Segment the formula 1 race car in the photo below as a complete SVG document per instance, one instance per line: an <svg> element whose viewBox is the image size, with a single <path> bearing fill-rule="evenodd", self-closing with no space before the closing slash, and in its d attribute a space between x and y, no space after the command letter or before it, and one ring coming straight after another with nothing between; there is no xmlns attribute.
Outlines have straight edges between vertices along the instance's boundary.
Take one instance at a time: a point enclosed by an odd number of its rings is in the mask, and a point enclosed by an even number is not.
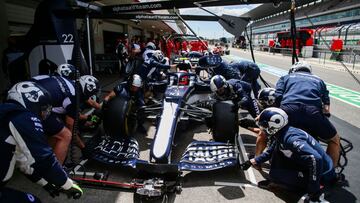
<svg viewBox="0 0 360 203"><path fill-rule="evenodd" d="M233 166L238 166L248 159L238 152L241 150L238 131L238 107L231 101L217 101L211 98L211 93L208 80L201 80L197 74L184 71L177 72L168 73L167 80L151 84L158 89L164 89L162 100L151 99L150 104L134 111L134 102L130 99L115 97L109 101L103 111L103 125L105 134L93 137L87 144L90 158L105 165L114 166L130 167L138 172L139 178L123 187L133 189L137 194L148 197L157 197L169 192L181 192L181 171L208 171ZM197 123L206 123L210 128L212 133L211 141L194 141L189 144L178 162L172 159L173 147L177 126L185 123L193 125ZM151 146L149 160L140 160L140 151L138 142L132 135L136 128L139 117L153 120L157 128ZM74 178L81 183L94 185L94 180ZM102 181L100 187L114 187L113 183ZM117 188L124 188L117 185ZM221 57L217 55L213 57Z"/></svg>

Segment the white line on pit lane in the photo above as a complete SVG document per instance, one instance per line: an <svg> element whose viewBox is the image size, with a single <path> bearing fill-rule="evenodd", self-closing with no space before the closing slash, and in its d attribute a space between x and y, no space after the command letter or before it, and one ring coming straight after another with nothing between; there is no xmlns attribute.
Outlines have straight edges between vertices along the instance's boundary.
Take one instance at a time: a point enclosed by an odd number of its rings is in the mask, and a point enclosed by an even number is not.
<svg viewBox="0 0 360 203"><path fill-rule="evenodd" d="M250 184L246 183L241 183L225 182L216 181L215 180L214 185L219 186L232 186L245 188L246 187L252 188L257 187L256 183L255 185L251 183Z"/></svg>

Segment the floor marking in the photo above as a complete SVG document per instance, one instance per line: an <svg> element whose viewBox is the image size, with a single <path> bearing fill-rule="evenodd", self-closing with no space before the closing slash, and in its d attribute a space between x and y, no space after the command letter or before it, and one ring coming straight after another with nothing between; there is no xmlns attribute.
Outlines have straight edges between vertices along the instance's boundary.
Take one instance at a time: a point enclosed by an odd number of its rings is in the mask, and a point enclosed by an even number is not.
<svg viewBox="0 0 360 203"><path fill-rule="evenodd" d="M252 184L257 185L257 183L254 172L252 167L251 167L247 170L246 171L245 176L248 178L251 183ZM239 143L238 143L243 157L244 159L244 161L247 161L248 160L248 156L247 156L243 141L242 140L241 136L239 136L238 139Z"/></svg>
<svg viewBox="0 0 360 203"><path fill-rule="evenodd" d="M229 186L240 187L244 188L246 187L253 188L258 186L256 185L245 183L240 183L228 182L224 182L216 181L215 180L214 185L219 186Z"/></svg>
<svg viewBox="0 0 360 203"><path fill-rule="evenodd" d="M357 108L360 108L360 92L358 92L345 88L329 83L326 83L327 89L328 89L330 93L329 92L330 97L338 100L353 106ZM260 69L263 71L275 76L280 77L285 75L289 73L285 70L272 66L266 64L258 63L257 63ZM231 55L224 56L225 59L232 60L242 60L251 61L240 57Z"/></svg>

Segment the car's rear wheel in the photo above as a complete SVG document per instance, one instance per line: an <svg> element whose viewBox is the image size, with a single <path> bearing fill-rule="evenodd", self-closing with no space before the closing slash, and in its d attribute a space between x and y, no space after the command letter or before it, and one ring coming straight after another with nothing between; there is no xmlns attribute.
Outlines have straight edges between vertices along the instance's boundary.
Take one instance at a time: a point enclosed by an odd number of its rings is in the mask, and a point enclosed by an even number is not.
<svg viewBox="0 0 360 203"><path fill-rule="evenodd" d="M218 142L228 142L233 143L235 139L236 134L238 134L238 124L237 126L238 119L237 108L233 103L232 101L218 101L220 102L216 102L213 106L213 130L212 128L213 139Z"/></svg>
<svg viewBox="0 0 360 203"><path fill-rule="evenodd" d="M135 132L137 125L137 120L135 116L132 111L133 109L133 101L120 97L113 97L103 108L103 125L105 133L109 136L115 139L123 138L131 135Z"/></svg>

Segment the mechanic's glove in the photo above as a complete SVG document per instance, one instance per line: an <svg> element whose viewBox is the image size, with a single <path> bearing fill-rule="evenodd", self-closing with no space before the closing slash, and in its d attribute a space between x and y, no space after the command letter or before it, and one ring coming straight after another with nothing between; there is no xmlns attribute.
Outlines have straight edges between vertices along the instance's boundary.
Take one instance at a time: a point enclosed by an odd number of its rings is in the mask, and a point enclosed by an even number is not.
<svg viewBox="0 0 360 203"><path fill-rule="evenodd" d="M238 103L239 108L244 109L246 108L246 104L248 103L248 99L245 97L243 97Z"/></svg>
<svg viewBox="0 0 360 203"><path fill-rule="evenodd" d="M323 193L320 191L315 193L309 194L308 194L305 200L305 202L314 203L329 203L329 201L325 200L324 197L324 193Z"/></svg>
<svg viewBox="0 0 360 203"><path fill-rule="evenodd" d="M59 195L60 188L53 185L54 184L47 183L44 187L43 185L43 189L44 189L48 192L51 197L55 198L56 196L60 196Z"/></svg>
<svg viewBox="0 0 360 203"><path fill-rule="evenodd" d="M239 118L239 126L240 126L246 129L251 128L258 128L254 119L245 118L241 118L240 120Z"/></svg>
<svg viewBox="0 0 360 203"><path fill-rule="evenodd" d="M251 161L249 160L247 160L247 161L241 164L240 166L242 170L248 170L252 165Z"/></svg>
<svg viewBox="0 0 360 203"><path fill-rule="evenodd" d="M77 184L73 184L71 188L67 190L64 190L63 193L65 193L68 197L69 198L78 199L83 195L83 191L82 190Z"/></svg>

